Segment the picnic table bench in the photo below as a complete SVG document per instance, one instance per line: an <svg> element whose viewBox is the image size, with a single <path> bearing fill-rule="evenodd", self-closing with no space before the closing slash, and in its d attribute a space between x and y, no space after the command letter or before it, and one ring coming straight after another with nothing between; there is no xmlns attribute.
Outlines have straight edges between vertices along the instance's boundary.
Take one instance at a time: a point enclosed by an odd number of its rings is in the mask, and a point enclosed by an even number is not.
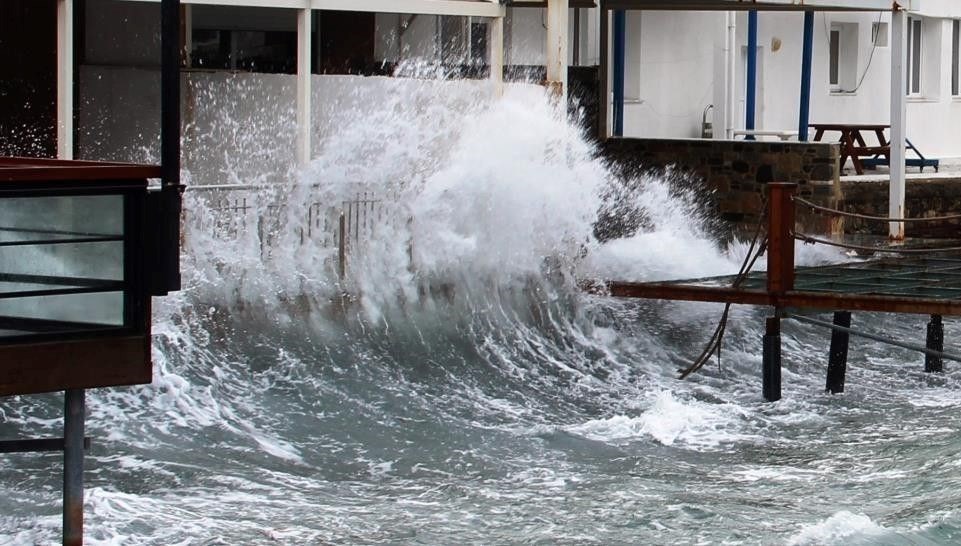
<svg viewBox="0 0 961 546"><path fill-rule="evenodd" d="M891 126L884 124L835 124L813 124L809 126L815 130L814 141L821 141L826 132L840 132L839 142L841 146L840 155L840 164L842 168L849 157L858 175L864 174L866 168L875 168L880 165L890 165L890 144L884 132ZM907 149L913 151L918 157L905 159L906 166L920 167L921 171L928 166L933 167L937 171L939 167L939 160L926 158L910 141L906 139ZM865 134L874 134L877 144L868 145L865 139Z"/></svg>

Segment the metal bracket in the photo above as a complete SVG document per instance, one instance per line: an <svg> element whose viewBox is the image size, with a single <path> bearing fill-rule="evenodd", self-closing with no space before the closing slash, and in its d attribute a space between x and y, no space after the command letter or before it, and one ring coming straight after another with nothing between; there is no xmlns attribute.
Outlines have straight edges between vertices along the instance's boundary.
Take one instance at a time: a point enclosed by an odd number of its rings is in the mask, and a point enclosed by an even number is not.
<svg viewBox="0 0 961 546"><path fill-rule="evenodd" d="M51 438L49 439L36 439L8 440L0 441L0 454L5 453L49 452L64 451L64 438ZM85 437L83 441L84 450L90 450L91 441L89 437Z"/></svg>

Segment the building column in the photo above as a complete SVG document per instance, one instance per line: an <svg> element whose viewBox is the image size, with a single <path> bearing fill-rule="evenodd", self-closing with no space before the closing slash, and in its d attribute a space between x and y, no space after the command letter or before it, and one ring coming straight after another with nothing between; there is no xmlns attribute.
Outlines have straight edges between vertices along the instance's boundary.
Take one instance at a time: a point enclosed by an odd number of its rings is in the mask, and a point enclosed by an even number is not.
<svg viewBox="0 0 961 546"><path fill-rule="evenodd" d="M490 79L494 89L494 97L500 97L504 95L504 31L505 17L496 17L491 20L489 40Z"/></svg>
<svg viewBox="0 0 961 546"><path fill-rule="evenodd" d="M612 51L613 63L613 74L612 79L613 95L612 136L622 137L624 132L626 61L626 43L627 39L626 24L626 12L622 10L615 10L612 15L613 39Z"/></svg>
<svg viewBox="0 0 961 546"><path fill-rule="evenodd" d="M561 105L566 105L568 74L568 38L569 0L547 0L547 11L546 78L548 87L552 89Z"/></svg>
<svg viewBox="0 0 961 546"><path fill-rule="evenodd" d="M606 0L599 0L599 24L598 35L599 57L599 82L598 89L599 93L598 102L599 109L598 138L603 141L609 137L611 106L611 90L609 65L610 57L610 22L611 12L607 9Z"/></svg>
<svg viewBox="0 0 961 546"><path fill-rule="evenodd" d="M807 142L809 134L809 122L811 91L811 82L813 58L814 15L814 11L805 11L804 16L802 62L798 139L802 142Z"/></svg>
<svg viewBox="0 0 961 546"><path fill-rule="evenodd" d="M906 151L905 136L907 68L907 14L904 10L896 9L892 11L891 32L891 62L890 149L889 218L903 218L905 211L905 184L906 170L905 161ZM903 222L889 222L889 237L894 240L902 240L905 234Z"/></svg>
<svg viewBox="0 0 961 546"><path fill-rule="evenodd" d="M74 137L74 101L73 97L74 79L74 0L57 0L57 156L61 159L73 159Z"/></svg>
<svg viewBox="0 0 961 546"><path fill-rule="evenodd" d="M756 121L755 117L756 111L757 71L758 24L758 14L756 10L752 10L748 12L748 38L747 51L745 115L745 129L749 131L756 129ZM748 134L746 140L754 140L753 136Z"/></svg>
<svg viewBox="0 0 961 546"><path fill-rule="evenodd" d="M737 101L736 96L736 70L738 53L736 36L737 18L737 12L729 11L727 14L725 71L726 77L725 110L725 139L734 139L734 133L736 122Z"/></svg>
<svg viewBox="0 0 961 546"><path fill-rule="evenodd" d="M298 165L305 165L311 160L311 145L312 131L311 106L312 50L311 46L312 10L310 8L298 10L297 33L297 129L296 150L296 161Z"/></svg>

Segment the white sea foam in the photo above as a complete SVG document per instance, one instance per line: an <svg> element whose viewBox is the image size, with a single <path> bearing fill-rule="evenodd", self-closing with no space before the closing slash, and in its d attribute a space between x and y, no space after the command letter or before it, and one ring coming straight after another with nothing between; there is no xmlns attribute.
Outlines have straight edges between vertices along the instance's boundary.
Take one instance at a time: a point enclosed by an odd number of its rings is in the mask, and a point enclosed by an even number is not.
<svg viewBox="0 0 961 546"><path fill-rule="evenodd" d="M661 391L651 396L650 406L639 416L618 415L603 419L593 420L565 429L570 432L595 440L617 444L649 437L666 446L679 446L694 449L715 449L722 444L750 438L739 431L742 410L735 406L712 404L681 400L669 391Z"/></svg>
<svg viewBox="0 0 961 546"><path fill-rule="evenodd" d="M887 533L886 529L864 514L857 514L847 511L839 511L825 520L804 527L796 534L789 539L788 544L792 546L806 546L840 544L859 538L877 536Z"/></svg>

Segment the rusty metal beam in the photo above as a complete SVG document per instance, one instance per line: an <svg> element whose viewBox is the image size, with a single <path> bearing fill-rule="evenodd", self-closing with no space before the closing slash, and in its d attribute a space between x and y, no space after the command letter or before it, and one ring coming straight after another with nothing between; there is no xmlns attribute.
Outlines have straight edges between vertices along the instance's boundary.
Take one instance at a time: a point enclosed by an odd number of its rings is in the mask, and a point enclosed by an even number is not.
<svg viewBox="0 0 961 546"><path fill-rule="evenodd" d="M792 291L777 295L758 290L747 290L724 287L699 286L665 283L641 283L609 281L601 285L583 285L584 289L592 293L609 295L613 297L626 298L725 303L798 309L863 311L917 314L936 314L946 316L961 316L961 300L950 300L820 292Z"/></svg>

